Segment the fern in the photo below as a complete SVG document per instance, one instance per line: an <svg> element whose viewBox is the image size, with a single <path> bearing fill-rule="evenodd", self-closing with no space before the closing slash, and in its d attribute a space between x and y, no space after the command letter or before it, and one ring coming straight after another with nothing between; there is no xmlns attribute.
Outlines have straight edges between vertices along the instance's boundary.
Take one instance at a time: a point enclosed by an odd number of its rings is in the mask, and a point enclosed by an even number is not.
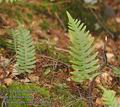
<svg viewBox="0 0 120 107"><path fill-rule="evenodd" d="M67 11L67 14L69 21L68 25L69 29L70 36L69 36L71 43L70 49L71 61L73 65L72 66L75 71L71 73L73 75L72 79L77 82L82 82L82 81L91 79L97 75L99 74L95 72L99 67L98 62L97 58L96 60L97 53L98 52L94 53L95 48L96 47L92 46L94 39L89 33L89 31L86 31L86 26L80 21L76 19L73 19L69 13Z"/></svg>
<svg viewBox="0 0 120 107"><path fill-rule="evenodd" d="M7 48L11 50L12 52L16 52L17 50L17 39L18 33L17 35L18 30L17 30L12 29L8 32L10 36L6 41Z"/></svg>
<svg viewBox="0 0 120 107"><path fill-rule="evenodd" d="M120 68L114 67L113 68L114 75L115 73L117 77L120 77Z"/></svg>
<svg viewBox="0 0 120 107"><path fill-rule="evenodd" d="M102 98L104 103L107 107L120 107L120 106L117 101L117 97L116 99L115 94L116 94L115 91L111 90L108 90L101 86L101 89L104 91L103 94Z"/></svg>
<svg viewBox="0 0 120 107"><path fill-rule="evenodd" d="M20 26L17 30L13 30L12 33L13 35L14 45L16 53L17 61L17 67L20 73L29 72L31 72L31 68L32 70L35 66L36 59L35 56L35 47L34 47L30 33L30 31L29 31L23 27Z"/></svg>

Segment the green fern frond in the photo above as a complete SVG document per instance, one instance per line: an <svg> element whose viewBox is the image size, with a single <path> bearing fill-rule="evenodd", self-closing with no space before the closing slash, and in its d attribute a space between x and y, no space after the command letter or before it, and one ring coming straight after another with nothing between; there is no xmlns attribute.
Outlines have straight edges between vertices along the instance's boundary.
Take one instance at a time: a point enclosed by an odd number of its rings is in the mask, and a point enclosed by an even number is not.
<svg viewBox="0 0 120 107"><path fill-rule="evenodd" d="M115 91L111 90L108 90L101 86L101 89L104 91L103 94L102 98L104 103L107 107L120 107L120 106L117 101L117 99L115 95L116 94Z"/></svg>
<svg viewBox="0 0 120 107"><path fill-rule="evenodd" d="M13 35L14 45L17 57L17 65L19 66L17 66L20 73L29 72L31 72L31 68L32 70L35 66L36 61L35 52L35 48L33 44L32 38L30 34L30 31L29 31L23 27L20 26L17 30L13 30L12 33Z"/></svg>
<svg viewBox="0 0 120 107"><path fill-rule="evenodd" d="M94 39L91 35L90 33L89 35L89 31L86 31L86 26L77 19L73 19L69 13L67 11L67 14L69 21L68 25L69 29L70 36L69 36L71 43L70 49L71 61L73 65L72 66L75 71L73 72L72 73L73 76L72 79L77 82L82 82L82 81L91 79L97 75L99 74L97 73L95 72L97 71L99 67L98 63L98 59L96 59L97 55L98 54L94 51L95 49L96 48L92 45L94 40Z"/></svg>
<svg viewBox="0 0 120 107"><path fill-rule="evenodd" d="M5 42L6 42L6 48L9 49L14 53L17 51L17 38L16 31L18 31L13 29L8 32L10 36L7 38Z"/></svg>
<svg viewBox="0 0 120 107"><path fill-rule="evenodd" d="M120 77L120 68L114 67L113 68L113 73L116 74L117 77Z"/></svg>
<svg viewBox="0 0 120 107"><path fill-rule="evenodd" d="M4 2L9 3L10 2L11 3L19 1L22 1L20 0L0 0L0 3Z"/></svg>

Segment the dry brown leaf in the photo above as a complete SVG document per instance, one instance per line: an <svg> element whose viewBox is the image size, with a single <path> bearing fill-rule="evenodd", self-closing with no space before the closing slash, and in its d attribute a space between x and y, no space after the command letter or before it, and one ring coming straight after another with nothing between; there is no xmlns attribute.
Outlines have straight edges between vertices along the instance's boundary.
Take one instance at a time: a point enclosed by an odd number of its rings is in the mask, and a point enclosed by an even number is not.
<svg viewBox="0 0 120 107"><path fill-rule="evenodd" d="M39 77L33 74L30 74L29 77L30 81L33 82L39 82Z"/></svg>
<svg viewBox="0 0 120 107"><path fill-rule="evenodd" d="M103 105L103 103L102 99L98 97L96 100L96 106L98 107Z"/></svg>
<svg viewBox="0 0 120 107"><path fill-rule="evenodd" d="M8 86L12 84L13 82L14 81L10 78L6 78L5 80L4 78L4 84L6 84Z"/></svg>

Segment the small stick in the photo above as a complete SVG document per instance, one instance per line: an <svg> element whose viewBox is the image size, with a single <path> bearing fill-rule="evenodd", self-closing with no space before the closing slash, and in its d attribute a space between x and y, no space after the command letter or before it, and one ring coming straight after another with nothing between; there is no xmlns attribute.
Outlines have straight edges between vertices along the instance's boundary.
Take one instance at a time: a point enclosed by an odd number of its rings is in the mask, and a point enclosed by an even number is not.
<svg viewBox="0 0 120 107"><path fill-rule="evenodd" d="M67 30L63 22L60 18L57 12L55 12L55 15L61 25L65 32L66 30L67 32Z"/></svg>
<svg viewBox="0 0 120 107"><path fill-rule="evenodd" d="M102 28L110 35L111 35L112 38L116 37L115 36L110 30L109 32L109 28L108 30L107 28L104 23L104 22L100 20L100 14L99 16L97 15L96 14L91 8L90 10L91 12L94 16Z"/></svg>
<svg viewBox="0 0 120 107"><path fill-rule="evenodd" d="M72 68L71 67L70 65L58 60L53 58L49 56L44 55L40 55L41 57L53 60L54 61L62 64L68 67L68 68Z"/></svg>

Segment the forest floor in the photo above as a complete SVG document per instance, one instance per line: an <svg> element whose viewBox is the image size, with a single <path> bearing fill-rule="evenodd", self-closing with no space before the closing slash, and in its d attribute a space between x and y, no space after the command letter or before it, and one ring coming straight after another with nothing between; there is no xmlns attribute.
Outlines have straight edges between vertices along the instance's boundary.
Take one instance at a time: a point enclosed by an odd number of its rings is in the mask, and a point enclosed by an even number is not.
<svg viewBox="0 0 120 107"><path fill-rule="evenodd" d="M113 74L112 68L113 66L118 67L120 67L120 37L119 37L115 40L114 40L103 31L102 31L98 34L92 33L95 38L95 40L94 44L98 53L99 62L101 66L100 73L101 71L101 75L96 78L93 83L89 84L89 82L86 82L82 84L77 84L71 80L70 76L71 78L70 72L73 71L69 62L69 45L70 43L68 38L69 34L62 27L61 29L61 24L57 18L50 17L42 14L34 14L34 15L30 23L28 22L25 23L27 28L31 30L31 32L37 51L36 57L37 61L36 63L36 67L34 70L34 72L26 76L22 75L18 76L16 75L17 71L15 69L15 58L9 49L5 50L7 49L2 47L0 49L0 78L1 84L5 84L7 87L15 81L18 81L26 84L27 83L35 83L39 85L48 89L50 93L53 98L52 103L52 107L79 107L77 106L70 106L72 102L70 102L70 101L75 94L75 99L83 100L84 105L87 105L84 107L86 107L91 104L95 107L104 107L103 104L101 97L102 91L99 89L99 85L105 86L105 87L116 91L118 97L119 96L120 94L120 81L118 77L117 79L114 73ZM16 26L16 22L10 17L4 13L0 12L0 37L3 38L7 39L9 38L9 34L7 33L10 28L15 28ZM31 12L24 7L23 11L27 13ZM72 96L71 99L67 98L71 96ZM120 102L120 97L117 98ZM63 89L66 89L67 86L67 91ZM28 20L24 18L25 21ZM68 93L68 89L70 93L68 94ZM74 101L77 102L77 100ZM9 64L7 63L10 62Z"/></svg>

